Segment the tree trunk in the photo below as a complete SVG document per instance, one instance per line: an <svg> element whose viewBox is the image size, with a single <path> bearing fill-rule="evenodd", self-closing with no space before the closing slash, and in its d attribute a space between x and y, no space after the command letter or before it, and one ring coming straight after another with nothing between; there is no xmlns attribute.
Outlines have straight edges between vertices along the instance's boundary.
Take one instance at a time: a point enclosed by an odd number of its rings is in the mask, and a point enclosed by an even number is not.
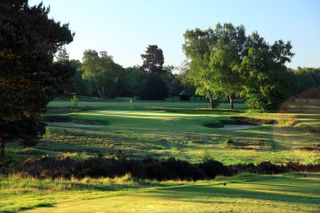
<svg viewBox="0 0 320 213"><path fill-rule="evenodd" d="M230 94L229 99L229 103L230 109L234 109L234 101L232 96Z"/></svg>
<svg viewBox="0 0 320 213"><path fill-rule="evenodd" d="M101 99L102 97L103 99L103 96L100 90L98 89L97 91Z"/></svg>
<svg viewBox="0 0 320 213"><path fill-rule="evenodd" d="M211 108L214 109L216 106L217 108L217 102L213 99L212 95L209 95L209 100L211 104Z"/></svg>
<svg viewBox="0 0 320 213"><path fill-rule="evenodd" d="M1 142L0 143L0 159L5 157L5 142L3 141Z"/></svg>
<svg viewBox="0 0 320 213"><path fill-rule="evenodd" d="M103 91L104 88L103 87L99 87L96 81L94 81L94 87L95 87L97 92L101 99L102 98L104 97L104 89Z"/></svg>

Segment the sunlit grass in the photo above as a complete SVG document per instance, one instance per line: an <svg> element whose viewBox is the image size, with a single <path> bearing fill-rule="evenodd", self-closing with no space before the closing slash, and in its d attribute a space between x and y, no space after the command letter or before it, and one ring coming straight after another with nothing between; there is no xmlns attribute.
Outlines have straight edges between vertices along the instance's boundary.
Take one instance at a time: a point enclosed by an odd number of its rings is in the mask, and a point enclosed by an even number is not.
<svg viewBox="0 0 320 213"><path fill-rule="evenodd" d="M265 161L271 161L275 163L284 163L292 161L308 164L320 164L319 145L319 134L320 118L319 114L299 113L268 113L246 112L242 103L239 110L228 110L225 103L215 110L211 110L208 104L200 101L194 102L164 101L135 101L131 105L127 99L110 101L88 100L79 102L79 108L71 109L69 101L55 101L50 103L47 115L67 115L74 119L70 122L49 123L46 133L38 145L33 148L24 148L15 143L8 144L7 157L18 162L30 156L67 156L77 159L84 159L103 154L106 157L116 157L120 152L127 158L143 158L147 157L164 158L173 157L191 162L198 162L205 153L211 157L228 165L243 163L259 163ZM320 212L320 174L311 174L306 178L299 174L292 174L272 176L266 176L247 174L241 174L233 177L219 177L215 180L192 182L170 181L166 182L140 181L132 179L130 175L113 179L72 179L41 180L13 175L9 177L0 177L0 212L14 212L22 210L33 212L87 212L108 210L108 212L273 212ZM249 129L233 130L205 127L205 123L218 123L232 116L241 116L277 120L279 124L258 126ZM227 138L236 142L228 145Z"/></svg>
<svg viewBox="0 0 320 213"><path fill-rule="evenodd" d="M16 157L39 156L43 155L58 156L66 152L76 158L85 158L103 153L106 157L111 157L120 150L126 157L133 158L156 157L166 158L173 157L193 162L197 162L203 153L205 151L215 159L227 164L248 163L258 163L264 161L271 161L277 163L285 163L289 161L297 161L301 163L320 163L320 155L316 149L319 144L319 133L310 131L304 128L309 125L315 129L320 123L319 114L293 113L263 113L227 110L224 105L215 110L197 108L201 105L207 105L203 102L153 101L134 101L134 107L128 107L128 100L102 101L80 101L83 107L75 110L67 107L70 103L66 101L55 101L50 104L48 114L62 114L71 116L74 121L65 123L50 123L47 128L47 133L40 143L34 148L27 148L21 149L15 144L9 145L8 154ZM275 119L279 123L275 125L265 125L243 130L229 130L214 128L208 128L203 124L210 123L218 123L232 116L242 116L266 119ZM227 139L231 139L237 142L236 145L228 145L223 142Z"/></svg>
<svg viewBox="0 0 320 213"><path fill-rule="evenodd" d="M311 174L306 178L301 174L293 174L269 176L246 174L241 174L233 177L219 177L215 180L193 182L171 181L164 182L146 181L137 181L128 176L112 179L107 178L101 179L93 179L87 178L79 180L75 179L67 180L62 179L50 180L39 180L31 178L22 178L18 176L4 177L0 178L1 188L0 211L12 212L25 209L30 209L26 212L89 212L109 210L107 212L210 212L214 211L259 212L317 212L320 207L320 174Z"/></svg>

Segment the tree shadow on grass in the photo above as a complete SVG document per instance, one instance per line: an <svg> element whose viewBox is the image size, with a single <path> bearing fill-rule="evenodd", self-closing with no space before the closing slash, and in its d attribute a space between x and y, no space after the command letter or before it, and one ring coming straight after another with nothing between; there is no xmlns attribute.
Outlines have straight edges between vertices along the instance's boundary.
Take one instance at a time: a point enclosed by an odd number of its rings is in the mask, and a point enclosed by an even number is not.
<svg viewBox="0 0 320 213"><path fill-rule="evenodd" d="M0 212L5 213L14 213L18 211L21 212L19 211L24 211L31 210L37 208L51 208L56 207L55 203L44 202L42 201L38 203L36 203L36 204L32 206L28 206L19 208L16 210L5 210Z"/></svg>
<svg viewBox="0 0 320 213"><path fill-rule="evenodd" d="M148 197L152 197L166 199L175 199L192 202L211 203L215 203L215 201L208 201L208 198L219 197L231 199L248 199L261 200L275 202L284 202L306 204L320 204L320 198L313 197L306 194L305 196L299 195L289 195L284 193L275 193L263 191L252 191L243 189L229 188L228 186L224 187L220 187L207 185L197 185L193 186L182 186L171 188L159 188L155 191L147 194ZM136 196L141 196L140 194Z"/></svg>

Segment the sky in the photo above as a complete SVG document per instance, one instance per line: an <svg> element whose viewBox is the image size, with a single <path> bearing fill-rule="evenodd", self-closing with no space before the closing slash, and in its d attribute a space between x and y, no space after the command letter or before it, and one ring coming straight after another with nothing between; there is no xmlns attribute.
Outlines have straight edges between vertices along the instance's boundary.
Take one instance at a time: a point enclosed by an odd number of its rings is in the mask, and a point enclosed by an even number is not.
<svg viewBox="0 0 320 213"><path fill-rule="evenodd" d="M320 67L320 0L205 0L29 0L29 5L34 5L43 2L45 6L50 6L50 17L62 23L70 23L69 27L75 34L74 41L66 47L71 59L81 60L84 50L91 49L99 51L105 50L113 57L114 61L125 67L142 64L141 55L149 44L155 44L163 50L166 65L179 66L185 59L182 47L184 40L183 34L188 29L198 28L203 29L214 28L217 23L231 23L235 25L244 25L249 35L256 30L268 43L272 43L276 40L282 39L286 41L291 41L295 55L288 66L294 68L299 67Z"/></svg>

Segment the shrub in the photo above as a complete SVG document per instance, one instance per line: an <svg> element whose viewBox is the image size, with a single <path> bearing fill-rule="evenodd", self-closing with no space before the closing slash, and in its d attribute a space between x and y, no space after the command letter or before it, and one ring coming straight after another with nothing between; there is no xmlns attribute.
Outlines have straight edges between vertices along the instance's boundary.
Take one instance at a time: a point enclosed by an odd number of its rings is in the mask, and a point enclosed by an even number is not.
<svg viewBox="0 0 320 213"><path fill-rule="evenodd" d="M236 141L230 138L226 139L225 139L223 143L228 146L232 146L236 145Z"/></svg>
<svg viewBox="0 0 320 213"><path fill-rule="evenodd" d="M77 108L78 106L78 101L79 103L78 98L75 94L71 99L71 107L73 108Z"/></svg>
<svg viewBox="0 0 320 213"><path fill-rule="evenodd" d="M257 167L257 172L260 174L277 174L287 172L288 170L285 166L281 165L277 165L273 164L270 162L264 162L260 163Z"/></svg>
<svg viewBox="0 0 320 213"><path fill-rule="evenodd" d="M210 160L196 164L192 164L186 161L178 160L173 158L167 159L158 159L148 158L143 160L123 159L92 158L85 160L79 160L71 159L67 154L59 158L45 157L38 159L31 158L26 160L19 167L12 171L18 174L40 178L69 178L73 177L78 178L90 177L94 178L107 177L113 178L123 176L127 174L131 174L133 178L157 180L159 181L168 180L191 180L212 179L219 175L230 176L242 172L246 172L262 174L273 174L284 173L290 171L320 171L320 165L301 165L297 163L289 163L286 165L277 165L270 162L263 162L257 165L251 164L242 164L231 166L225 166L220 161ZM0 172L1 170L2 165L0 163Z"/></svg>
<svg viewBox="0 0 320 213"><path fill-rule="evenodd" d="M228 176L232 174L233 173L228 167L224 166L221 162L213 160L210 160L199 164L198 167L204 171L206 175L206 177L214 179L217 175L221 175Z"/></svg>

